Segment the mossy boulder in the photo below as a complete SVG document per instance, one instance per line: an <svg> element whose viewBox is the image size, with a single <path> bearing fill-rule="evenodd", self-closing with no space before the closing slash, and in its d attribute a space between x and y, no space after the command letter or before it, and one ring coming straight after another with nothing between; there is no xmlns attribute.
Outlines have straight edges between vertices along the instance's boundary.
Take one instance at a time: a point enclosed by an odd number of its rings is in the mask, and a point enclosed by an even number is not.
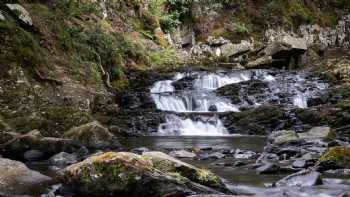
<svg viewBox="0 0 350 197"><path fill-rule="evenodd" d="M278 145L295 142L300 140L296 132L292 130L281 130L279 131L275 131L271 133L268 137L269 141L270 141L274 144L272 145Z"/></svg>
<svg viewBox="0 0 350 197"><path fill-rule="evenodd" d="M187 178L194 182L213 188L223 191L227 190L219 177L210 171L205 169L198 168L194 166L181 161L161 152L145 152L142 154L153 161L154 167L160 170L165 173L177 173L182 176Z"/></svg>
<svg viewBox="0 0 350 197"><path fill-rule="evenodd" d="M341 146L335 146L337 147L332 147L327 150L322 156L320 159L320 165L327 168L333 168L331 169L338 168L350 168L350 149L349 147Z"/></svg>
<svg viewBox="0 0 350 197"><path fill-rule="evenodd" d="M68 131L63 134L63 137L69 139L75 140L80 142L80 143L88 148L95 149L99 149L116 148L120 146L120 145L116 137L106 128L96 121L90 123L82 125L78 127L74 127Z"/></svg>
<svg viewBox="0 0 350 197"><path fill-rule="evenodd" d="M123 152L107 152L102 154L92 156L81 162L67 167L62 172L60 176L63 182L68 186L70 186L82 195L97 196L154 196L185 196L193 194L214 193L219 193L206 187L191 182L187 179L178 174L167 174L155 168L151 159L145 156L141 156L133 153Z"/></svg>

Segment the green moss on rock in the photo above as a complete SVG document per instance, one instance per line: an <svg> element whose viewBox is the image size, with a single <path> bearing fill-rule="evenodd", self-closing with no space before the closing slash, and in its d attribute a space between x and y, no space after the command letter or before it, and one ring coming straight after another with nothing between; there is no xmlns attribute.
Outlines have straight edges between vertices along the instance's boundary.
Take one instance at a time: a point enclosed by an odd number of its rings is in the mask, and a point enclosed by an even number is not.
<svg viewBox="0 0 350 197"><path fill-rule="evenodd" d="M323 165L330 166L338 168L349 168L350 166L350 148L342 146L335 146L337 147L332 147L327 150L320 159L321 164Z"/></svg>

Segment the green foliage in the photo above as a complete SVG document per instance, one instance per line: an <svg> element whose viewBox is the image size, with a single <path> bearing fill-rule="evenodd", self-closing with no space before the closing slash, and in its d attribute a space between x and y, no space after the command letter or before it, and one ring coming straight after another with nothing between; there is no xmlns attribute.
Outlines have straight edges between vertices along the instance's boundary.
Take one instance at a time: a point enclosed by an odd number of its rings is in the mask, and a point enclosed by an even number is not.
<svg viewBox="0 0 350 197"><path fill-rule="evenodd" d="M39 67L45 65L47 61L45 57L45 52L41 48L37 38L35 38L33 34L24 30L13 21L9 20L0 22L0 63L4 64L4 65L8 64L12 64L19 65L24 67L29 68Z"/></svg>
<svg viewBox="0 0 350 197"><path fill-rule="evenodd" d="M250 31L247 26L243 23L235 23L233 24L237 33L242 34L248 34Z"/></svg>

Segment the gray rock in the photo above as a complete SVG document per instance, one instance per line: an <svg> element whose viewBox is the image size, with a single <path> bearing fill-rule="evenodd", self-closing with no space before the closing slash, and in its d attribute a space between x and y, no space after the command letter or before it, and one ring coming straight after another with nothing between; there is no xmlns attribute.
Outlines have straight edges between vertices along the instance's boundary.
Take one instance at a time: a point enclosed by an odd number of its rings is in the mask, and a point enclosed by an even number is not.
<svg viewBox="0 0 350 197"><path fill-rule="evenodd" d="M287 143L294 142L299 140L298 136L295 131L289 130L281 130L279 131L275 131L271 133L268 137L269 140L275 145L279 145Z"/></svg>
<svg viewBox="0 0 350 197"><path fill-rule="evenodd" d="M230 43L230 41L226 39L225 39L222 37L216 38L212 36L210 36L207 38L207 42L209 46L214 47L218 47L223 45L226 44Z"/></svg>
<svg viewBox="0 0 350 197"><path fill-rule="evenodd" d="M209 154L209 158L216 159L220 159L225 158L225 155L220 152L217 152Z"/></svg>
<svg viewBox="0 0 350 197"><path fill-rule="evenodd" d="M41 174L38 172L31 170L24 164L20 162L7 159L3 158L0 158L0 196L5 196L28 195L36 195L32 193L36 190L45 189L41 187L52 180L51 178Z"/></svg>
<svg viewBox="0 0 350 197"><path fill-rule="evenodd" d="M53 156L49 159L49 161L51 165L60 166L65 166L73 164L78 162L77 157L75 154L70 154L65 152L61 152Z"/></svg>
<svg viewBox="0 0 350 197"><path fill-rule="evenodd" d="M298 135L300 139L307 140L323 139L324 140L331 137L332 131L330 127L315 127L304 133L299 133Z"/></svg>
<svg viewBox="0 0 350 197"><path fill-rule="evenodd" d="M280 169L280 168L277 164L268 162L264 162L266 163L263 163L260 167L256 168L257 173L260 174L266 174L277 173Z"/></svg>
<svg viewBox="0 0 350 197"><path fill-rule="evenodd" d="M42 151L38 150L29 150L25 152L23 156L24 159L28 161L32 161L37 160L43 157L43 155L44 155Z"/></svg>
<svg viewBox="0 0 350 197"><path fill-rule="evenodd" d="M247 68L259 68L264 67L273 63L273 60L271 56L263 56L265 57L261 57L253 61L249 62L244 66Z"/></svg>
<svg viewBox="0 0 350 197"><path fill-rule="evenodd" d="M20 19L25 23L31 26L33 25L32 19L28 11L22 6L18 4L6 4L7 7L11 10L19 14L18 17Z"/></svg>
<svg viewBox="0 0 350 197"><path fill-rule="evenodd" d="M305 187L318 185L322 183L322 181L320 177L322 175L318 172L310 169L306 169L290 175L282 179L276 183L276 186L298 186Z"/></svg>
<svg viewBox="0 0 350 197"><path fill-rule="evenodd" d="M329 175L345 176L349 176L350 174L350 169L337 169L335 170L328 170L324 172L324 174Z"/></svg>
<svg viewBox="0 0 350 197"><path fill-rule="evenodd" d="M297 160L293 162L292 166L295 168L304 168L306 165L306 161L304 160Z"/></svg>
<svg viewBox="0 0 350 197"><path fill-rule="evenodd" d="M192 158L196 157L196 154L185 150L180 150L178 151L173 151L169 153L170 156L180 158Z"/></svg>
<svg viewBox="0 0 350 197"><path fill-rule="evenodd" d="M251 50L252 44L250 42L243 40L242 40L240 44L236 44L228 43L219 47L221 52L220 55L222 57L230 57L239 54L247 52Z"/></svg>
<svg viewBox="0 0 350 197"><path fill-rule="evenodd" d="M2 14L1 9L0 11L0 20L6 20L5 16Z"/></svg>
<svg viewBox="0 0 350 197"><path fill-rule="evenodd" d="M243 151L239 149L238 149L235 151L234 158L239 159L249 159L254 157L255 155L256 157L256 153L252 151Z"/></svg>
<svg viewBox="0 0 350 197"><path fill-rule="evenodd" d="M264 53L267 56L271 56L275 59L276 58L284 58L289 57L296 54L300 54L304 53L307 49L306 39L305 41L303 38L299 38L293 37L289 35L283 35L285 36L280 36L276 38L274 42L272 42L265 48Z"/></svg>

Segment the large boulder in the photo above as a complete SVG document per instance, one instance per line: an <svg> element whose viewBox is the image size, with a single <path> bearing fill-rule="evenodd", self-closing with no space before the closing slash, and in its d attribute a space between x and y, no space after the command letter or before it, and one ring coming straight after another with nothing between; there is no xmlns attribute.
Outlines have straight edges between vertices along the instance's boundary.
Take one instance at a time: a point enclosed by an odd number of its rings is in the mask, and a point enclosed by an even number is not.
<svg viewBox="0 0 350 197"><path fill-rule="evenodd" d="M78 127L74 127L65 133L63 135L64 138L75 140L80 142L80 143L88 148L95 149L100 149L115 148L120 147L120 145L116 137L106 128L96 121L90 123L82 125Z"/></svg>
<svg viewBox="0 0 350 197"><path fill-rule="evenodd" d="M207 170L198 168L194 166L181 161L161 152L144 152L143 155L151 159L153 163L154 167L166 173L178 173L182 176L187 178L194 182L213 188L223 191L227 191L223 183L219 177L213 173Z"/></svg>
<svg viewBox="0 0 350 197"><path fill-rule="evenodd" d="M220 193L216 191L196 183L191 182L187 178L175 173L164 173L164 171L157 169L153 163L148 157L126 152L108 152L101 154L92 156L81 162L70 166L64 169L60 175L61 179L66 185L71 187L82 195L101 196L137 196L141 197L152 196L185 196L194 194L213 193Z"/></svg>
<svg viewBox="0 0 350 197"><path fill-rule="evenodd" d="M48 137L44 137L39 130L34 130L22 135L15 133L9 132L3 133L3 137L9 140L1 144L0 143L0 147L4 152L4 154L17 154L23 155L22 154L29 150L38 150L48 155L58 153L64 151L75 151L79 146L79 144L72 140L68 139Z"/></svg>
<svg viewBox="0 0 350 197"><path fill-rule="evenodd" d="M235 55L241 54L247 52L251 50L252 45L250 42L243 40L242 39L241 43L237 44L228 43L223 45L219 47L220 51L220 56L223 57L231 57Z"/></svg>
<svg viewBox="0 0 350 197"><path fill-rule="evenodd" d="M288 58L294 55L299 55L303 53L307 50L307 46L306 42L307 41L302 38L298 38L287 35L283 36L281 36L277 38L274 42L272 42L265 48L264 52L266 56L272 56L273 60L274 59Z"/></svg>
<svg viewBox="0 0 350 197"><path fill-rule="evenodd" d="M271 141L273 145L279 145L283 144L288 143L299 141L299 140L298 136L296 132L291 130L281 130L279 131L275 131L271 133L268 137L269 141Z"/></svg>
<svg viewBox="0 0 350 197"><path fill-rule="evenodd" d="M51 181L51 178L41 174L38 172L28 169L23 163L3 158L0 158L0 196L4 196L39 195L33 191L41 192L45 191L44 190L44 186Z"/></svg>
<svg viewBox="0 0 350 197"><path fill-rule="evenodd" d="M307 140L312 140L321 139L325 140L330 139L334 137L334 133L332 131L330 127L313 127L308 131L303 133L299 133L298 135L300 139Z"/></svg>
<svg viewBox="0 0 350 197"><path fill-rule="evenodd" d="M326 168L327 169L348 168L350 168L350 149L349 147L341 146L330 147L321 157L320 160L320 164L321 166Z"/></svg>

